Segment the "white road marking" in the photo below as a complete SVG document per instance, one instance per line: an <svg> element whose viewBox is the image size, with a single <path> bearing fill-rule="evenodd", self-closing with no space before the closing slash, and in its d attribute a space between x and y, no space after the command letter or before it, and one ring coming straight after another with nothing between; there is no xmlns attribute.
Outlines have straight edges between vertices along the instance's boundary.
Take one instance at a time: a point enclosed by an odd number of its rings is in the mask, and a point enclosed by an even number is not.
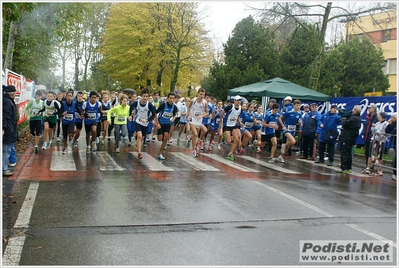
<svg viewBox="0 0 399 268"><path fill-rule="evenodd" d="M31 182L23 204L18 215L18 217L15 223L13 228L28 228L29 223L34 203L38 189L39 185L39 182Z"/></svg>
<svg viewBox="0 0 399 268"><path fill-rule="evenodd" d="M14 236L9 239L3 255L2 262L2 266L18 266L19 264L22 253L23 247L25 242L26 236L25 234L18 236Z"/></svg>
<svg viewBox="0 0 399 268"><path fill-rule="evenodd" d="M65 154L62 154L62 151L53 151L52 154L51 165L50 170L53 171L76 171L76 165L72 154L70 151Z"/></svg>
<svg viewBox="0 0 399 268"><path fill-rule="evenodd" d="M166 166L162 164L161 160L156 159L144 152L143 153L143 158L139 160L142 164L143 164L149 169L153 171L175 171L174 169ZM138 153L136 152L128 152L130 153L136 158L138 158Z"/></svg>
<svg viewBox="0 0 399 268"><path fill-rule="evenodd" d="M18 266L22 253L23 248L26 238L23 230L21 235L17 235L13 236L9 239L3 255L2 262L2 266ZM29 225L30 219L32 212L39 185L39 182L31 182L23 204L19 213L16 221L13 228L22 228L27 229Z"/></svg>
<svg viewBox="0 0 399 268"><path fill-rule="evenodd" d="M324 172L318 172L317 170L309 169L302 167L304 169L309 170L313 172L315 172L319 174L326 175L334 175L334 174L338 175L342 173L336 173L335 170L340 168L338 168L333 166L328 166L324 164L319 163L315 163L312 161L307 160L303 159L296 159L296 160L312 164L319 166L322 166L327 169L330 169L335 172L328 173ZM348 175L354 175L358 177L370 177L370 175L364 174L358 172L352 171L352 173Z"/></svg>
<svg viewBox="0 0 399 268"><path fill-rule="evenodd" d="M235 162L233 162L229 160L216 155L210 154L201 154L201 156L207 157L212 159L213 160L220 162L235 169L246 172L261 172L260 170L256 170L246 167Z"/></svg>
<svg viewBox="0 0 399 268"><path fill-rule="evenodd" d="M293 174L303 174L300 172L294 171L284 168L279 165L276 165L276 163L269 163L264 160L257 159L253 157L247 156L241 156L241 158L248 160L262 166L279 171L284 173Z"/></svg>
<svg viewBox="0 0 399 268"><path fill-rule="evenodd" d="M396 248L397 248L397 243L395 243L395 242L377 234L362 228L355 224L345 224L348 226L354 229L372 237L378 240L385 241L392 241L392 243L388 243L392 246Z"/></svg>
<svg viewBox="0 0 399 268"><path fill-rule="evenodd" d="M334 215L327 212L319 208L308 203L297 198L265 184L258 181L253 181L253 183L255 183L274 192L283 196L300 204L321 214L327 217L335 217ZM390 241L392 240L379 235L365 229L361 228L355 224L344 224L347 226L369 236L382 241ZM392 241L391 245L396 248L397 247L396 243Z"/></svg>
<svg viewBox="0 0 399 268"><path fill-rule="evenodd" d="M115 161L109 154L108 152L104 152L100 151L101 152L97 152L98 159L99 163L99 170L102 171L125 171L126 169L119 166Z"/></svg>
<svg viewBox="0 0 399 268"><path fill-rule="evenodd" d="M220 170L208 164L206 164L200 161L198 158L196 159L193 157L191 157L186 154L176 152L172 152L173 155L191 165L195 170L208 171L220 171Z"/></svg>

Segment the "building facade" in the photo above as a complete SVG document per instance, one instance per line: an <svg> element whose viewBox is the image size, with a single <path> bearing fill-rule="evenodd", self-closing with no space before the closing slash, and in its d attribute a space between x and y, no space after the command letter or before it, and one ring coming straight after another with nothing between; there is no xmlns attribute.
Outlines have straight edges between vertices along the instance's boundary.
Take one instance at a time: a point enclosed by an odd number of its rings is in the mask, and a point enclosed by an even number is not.
<svg viewBox="0 0 399 268"><path fill-rule="evenodd" d="M383 51L385 65L383 68L384 74L388 75L390 86L387 92L388 95L397 95L397 10L377 14L359 17L355 20L347 22L345 26L345 34L346 40L349 40L351 36L357 36L361 38L368 37L370 41Z"/></svg>

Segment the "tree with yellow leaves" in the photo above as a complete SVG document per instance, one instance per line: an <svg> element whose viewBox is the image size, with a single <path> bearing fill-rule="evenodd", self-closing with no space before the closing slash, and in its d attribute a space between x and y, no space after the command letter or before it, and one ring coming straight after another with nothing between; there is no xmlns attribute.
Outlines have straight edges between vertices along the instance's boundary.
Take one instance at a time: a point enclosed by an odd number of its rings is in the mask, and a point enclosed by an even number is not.
<svg viewBox="0 0 399 268"><path fill-rule="evenodd" d="M155 83L162 92L174 91L177 85L184 88L193 83L198 84L200 78L199 74L211 65L211 52L208 48L210 42L207 37L198 10L198 3L189 2L139 2L137 3L117 3L112 5L103 37L103 42L99 49L104 58L101 66L113 80L121 82L121 87L132 87L147 86L152 87Z"/></svg>

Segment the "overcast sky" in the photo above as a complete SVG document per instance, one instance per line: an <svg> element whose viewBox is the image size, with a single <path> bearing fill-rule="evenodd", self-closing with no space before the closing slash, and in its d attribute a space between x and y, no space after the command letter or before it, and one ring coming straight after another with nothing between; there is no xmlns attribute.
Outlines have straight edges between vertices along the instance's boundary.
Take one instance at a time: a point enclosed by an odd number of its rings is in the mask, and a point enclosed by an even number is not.
<svg viewBox="0 0 399 268"><path fill-rule="evenodd" d="M215 39L219 43L225 43L227 40L229 35L232 31L238 22L250 15L254 16L255 11L251 10L250 11L246 5L255 7L259 6L265 2L259 1L201 1L201 5L207 8L205 13L210 15L204 20L207 28L210 32L211 37Z"/></svg>

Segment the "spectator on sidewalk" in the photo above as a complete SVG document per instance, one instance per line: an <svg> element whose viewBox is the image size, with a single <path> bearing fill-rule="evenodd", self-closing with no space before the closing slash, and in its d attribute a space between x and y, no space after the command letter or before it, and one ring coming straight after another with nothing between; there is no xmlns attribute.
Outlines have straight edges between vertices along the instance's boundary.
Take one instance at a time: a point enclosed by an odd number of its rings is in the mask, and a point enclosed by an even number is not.
<svg viewBox="0 0 399 268"><path fill-rule="evenodd" d="M337 105L331 105L330 110L323 115L321 121L323 122L320 126L321 129L319 137L319 158L315 163L324 163L324 158L325 148L327 144L327 150L329 159L328 166L333 166L334 152L336 141L338 134L337 127L342 117L338 115L337 110Z"/></svg>
<svg viewBox="0 0 399 268"><path fill-rule="evenodd" d="M376 113L377 108L375 104L372 104L368 106L368 113L366 117L366 121L364 124L363 132L363 136L365 144L365 149L364 147L366 162L366 168L368 165L368 160L370 156L372 131L371 130L372 125L376 123L378 120L377 115L377 111Z"/></svg>
<svg viewBox="0 0 399 268"><path fill-rule="evenodd" d="M378 115L378 122L372 125L371 131L373 135L371 139L372 145L370 148L370 158L368 161L368 165L365 172L366 174L370 174L371 164L378 163L378 170L377 174L381 176L383 175L381 166L383 163L382 157L384 152L385 147L385 143L387 139L386 135L385 130L388 124L386 120L386 113L381 111Z"/></svg>
<svg viewBox="0 0 399 268"><path fill-rule="evenodd" d="M17 121L16 117L17 113L17 109L14 101L16 89L13 85L5 87L3 97L3 105L2 128L2 134L3 139L2 146L3 146L2 151L3 162L2 167L3 176L10 176L14 173L8 169L8 163L11 152L12 143L13 145L17 141L18 137L17 130Z"/></svg>
<svg viewBox="0 0 399 268"><path fill-rule="evenodd" d="M341 164L341 168L334 171L338 173L350 174L352 171L352 148L356 143L356 139L359 134L359 130L361 126L361 117L360 119L361 106L356 104L352 110L351 116L347 117L342 117L342 131L340 137L340 142Z"/></svg>
<svg viewBox="0 0 399 268"><path fill-rule="evenodd" d="M392 179L395 180L396 180L397 170L397 137L396 135L397 115L396 113L392 113L388 121L388 125L386 126L385 133L390 134L392 135L391 138L393 142L394 156L392 163L393 171Z"/></svg>

